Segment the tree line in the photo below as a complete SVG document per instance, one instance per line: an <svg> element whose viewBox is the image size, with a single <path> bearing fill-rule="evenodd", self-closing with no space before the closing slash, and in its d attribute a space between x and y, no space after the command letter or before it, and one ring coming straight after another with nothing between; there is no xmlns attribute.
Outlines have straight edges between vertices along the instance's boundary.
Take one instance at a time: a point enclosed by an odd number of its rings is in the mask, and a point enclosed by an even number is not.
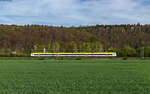
<svg viewBox="0 0 150 94"><path fill-rule="evenodd" d="M119 56L129 56L133 57L140 56L141 52L141 50L144 46L145 50L145 56L150 57L150 25L142 25L138 24L130 25L101 25L89 26L69 27L65 27L61 26L57 27L56 26L36 25L26 25L22 26L12 25L5 25L1 24L0 27L0 55L3 56L15 55L20 56L27 56L32 52L42 52L44 48L46 48L48 52L100 52L104 51L107 52L117 52Z"/></svg>

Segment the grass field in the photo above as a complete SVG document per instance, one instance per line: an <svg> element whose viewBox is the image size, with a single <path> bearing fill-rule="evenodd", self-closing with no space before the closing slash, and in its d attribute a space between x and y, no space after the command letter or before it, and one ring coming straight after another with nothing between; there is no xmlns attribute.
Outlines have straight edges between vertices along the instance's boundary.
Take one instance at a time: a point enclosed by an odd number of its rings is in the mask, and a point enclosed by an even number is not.
<svg viewBox="0 0 150 94"><path fill-rule="evenodd" d="M148 60L0 60L0 94L149 94L150 92L150 61Z"/></svg>

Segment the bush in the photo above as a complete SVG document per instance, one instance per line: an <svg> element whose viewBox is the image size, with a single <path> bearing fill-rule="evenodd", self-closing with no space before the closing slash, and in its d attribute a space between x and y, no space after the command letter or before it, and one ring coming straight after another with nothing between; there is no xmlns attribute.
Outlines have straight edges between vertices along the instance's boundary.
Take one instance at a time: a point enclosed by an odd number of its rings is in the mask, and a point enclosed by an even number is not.
<svg viewBox="0 0 150 94"><path fill-rule="evenodd" d="M82 58L81 57L77 57L76 60L82 60Z"/></svg>
<svg viewBox="0 0 150 94"><path fill-rule="evenodd" d="M123 57L122 60L127 60L129 58L127 57Z"/></svg>
<svg viewBox="0 0 150 94"><path fill-rule="evenodd" d="M46 59L41 57L39 58L37 59L39 60L44 60Z"/></svg>
<svg viewBox="0 0 150 94"><path fill-rule="evenodd" d="M118 49L116 48L111 48L113 47L109 48L108 47L108 52L118 52Z"/></svg>
<svg viewBox="0 0 150 94"><path fill-rule="evenodd" d="M120 53L119 51L120 56L127 57L136 57L136 50L135 49L130 47L131 46L124 46L120 51Z"/></svg>
<svg viewBox="0 0 150 94"><path fill-rule="evenodd" d="M145 55L144 53L145 57L150 57L150 47L145 47L144 51Z"/></svg>

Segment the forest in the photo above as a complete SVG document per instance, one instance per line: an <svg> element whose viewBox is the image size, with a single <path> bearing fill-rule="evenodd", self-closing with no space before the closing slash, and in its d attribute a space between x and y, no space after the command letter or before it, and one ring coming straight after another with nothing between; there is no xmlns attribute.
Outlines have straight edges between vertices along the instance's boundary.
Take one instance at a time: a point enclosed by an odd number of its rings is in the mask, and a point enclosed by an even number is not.
<svg viewBox="0 0 150 94"><path fill-rule="evenodd" d="M141 51L144 47L145 56L150 58L150 26L149 24L143 25L139 24L135 24L131 25L132 24L114 25L99 25L91 26L67 27L59 26L37 25L26 25L22 26L14 25L7 25L1 24L0 27L0 56L29 56L31 52L42 52L45 47L47 52L117 52L118 56L123 57L136 57L140 56Z"/></svg>

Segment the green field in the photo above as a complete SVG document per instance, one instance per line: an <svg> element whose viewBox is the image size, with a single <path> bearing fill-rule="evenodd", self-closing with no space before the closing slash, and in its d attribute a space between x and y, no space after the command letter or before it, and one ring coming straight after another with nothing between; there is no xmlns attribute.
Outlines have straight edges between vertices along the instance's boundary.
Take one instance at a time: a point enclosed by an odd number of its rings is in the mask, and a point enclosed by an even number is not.
<svg viewBox="0 0 150 94"><path fill-rule="evenodd" d="M150 92L150 61L148 60L0 60L0 94L149 94Z"/></svg>

